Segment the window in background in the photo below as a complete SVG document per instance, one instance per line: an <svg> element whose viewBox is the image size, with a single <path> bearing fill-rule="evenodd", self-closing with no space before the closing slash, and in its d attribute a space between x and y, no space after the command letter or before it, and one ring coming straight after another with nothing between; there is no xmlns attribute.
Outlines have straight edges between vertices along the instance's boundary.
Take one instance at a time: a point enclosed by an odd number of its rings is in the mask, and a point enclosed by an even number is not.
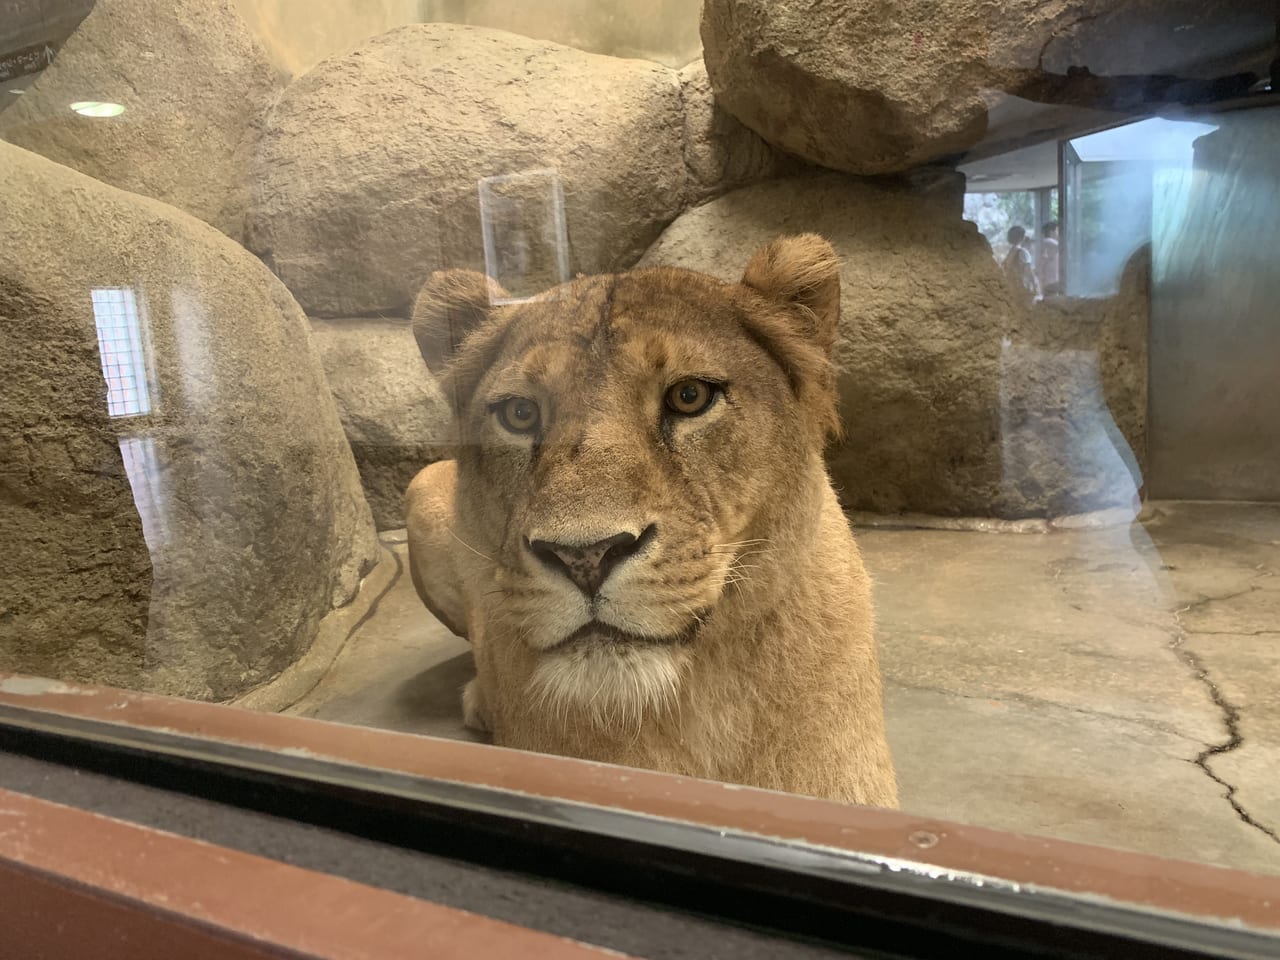
<svg viewBox="0 0 1280 960"><path fill-rule="evenodd" d="M1124 266L1138 249L1151 242L1153 221L1167 224L1178 219L1178 211L1185 205L1192 172L1194 140L1216 129L1209 123L1153 118L1065 141L1063 145L1063 173L1066 196L1066 223L1064 233L1067 295L1085 297L1102 297L1117 294Z"/></svg>

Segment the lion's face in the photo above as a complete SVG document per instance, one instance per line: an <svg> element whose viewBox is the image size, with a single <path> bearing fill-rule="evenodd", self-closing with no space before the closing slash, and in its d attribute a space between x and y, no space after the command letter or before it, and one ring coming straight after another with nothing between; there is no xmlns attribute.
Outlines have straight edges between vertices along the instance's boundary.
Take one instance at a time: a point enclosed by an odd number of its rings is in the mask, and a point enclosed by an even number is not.
<svg viewBox="0 0 1280 960"><path fill-rule="evenodd" d="M802 291L778 276L779 245L805 243L804 238L773 244L754 259L743 285L725 284L694 273L666 269L581 279L526 303L490 310L485 280L474 274L442 274L420 296L414 319L427 361L444 349L443 384L454 400L458 424L458 538L495 564L491 618L500 634L526 646L540 657L535 680L550 698L601 696L606 706L618 700L608 692L620 684L634 684L646 703L676 692L681 664L702 630L751 575L750 555L768 547L771 518L794 491L800 466L818 454L832 413L828 351L836 317L821 317L813 308L839 301L800 268L819 260L828 284L835 264L825 243L790 270L805 277Z"/></svg>

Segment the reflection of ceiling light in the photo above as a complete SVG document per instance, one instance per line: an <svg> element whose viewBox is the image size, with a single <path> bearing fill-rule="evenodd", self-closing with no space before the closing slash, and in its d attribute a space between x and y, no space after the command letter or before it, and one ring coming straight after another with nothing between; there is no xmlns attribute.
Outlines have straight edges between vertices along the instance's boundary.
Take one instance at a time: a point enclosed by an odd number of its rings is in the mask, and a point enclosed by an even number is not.
<svg viewBox="0 0 1280 960"><path fill-rule="evenodd" d="M126 110L123 105L111 102L85 101L78 101L70 104L71 109L78 114L89 117L113 117L121 115Z"/></svg>

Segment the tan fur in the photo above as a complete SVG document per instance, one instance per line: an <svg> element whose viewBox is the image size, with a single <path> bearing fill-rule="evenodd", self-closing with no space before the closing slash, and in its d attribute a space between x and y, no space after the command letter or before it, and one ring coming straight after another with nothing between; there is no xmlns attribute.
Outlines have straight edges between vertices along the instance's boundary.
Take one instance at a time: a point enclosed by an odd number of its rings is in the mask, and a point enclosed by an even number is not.
<svg viewBox="0 0 1280 960"><path fill-rule="evenodd" d="M753 256L740 285L668 268L576 280L529 302L487 309L494 288L480 275L453 271L432 277L415 307L415 327L424 355L454 403L458 430L456 457L422 470L407 493L410 568L426 606L475 645L477 676L463 696L467 723L491 730L498 744L867 804L896 807L896 782L886 739L869 582L822 463L823 440L837 427L831 360L839 309L838 261L826 241L813 235L777 240ZM528 541L588 544L624 531L638 537L652 523L654 532L644 548L614 568L593 601L564 576L535 559ZM725 394L699 417L672 417L662 406L667 387L688 377L726 380ZM493 410L506 396L530 397L542 409L542 428L530 437L504 430ZM566 645L563 640L593 619L648 641L620 641L598 632Z"/></svg>

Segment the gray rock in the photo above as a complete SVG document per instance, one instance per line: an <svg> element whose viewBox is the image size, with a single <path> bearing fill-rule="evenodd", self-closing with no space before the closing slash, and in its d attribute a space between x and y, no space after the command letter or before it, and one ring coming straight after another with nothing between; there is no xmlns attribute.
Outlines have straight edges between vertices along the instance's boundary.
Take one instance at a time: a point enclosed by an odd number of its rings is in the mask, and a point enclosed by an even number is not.
<svg viewBox="0 0 1280 960"><path fill-rule="evenodd" d="M304 317L288 293L260 262L212 228L158 201L123 192L15 147L0 144L0 161L8 177L0 208L9 241L0 252L0 317L5 318L3 354L21 389L5 388L5 412L40 429L7 437L2 512L6 546L5 596L30 596L30 606L2 622L0 657L25 669L89 680L107 680L188 697L224 699L270 678L308 648L324 615L353 596L377 549L368 506ZM122 351L144 386L124 415L106 420L103 384L91 376L108 307L110 298L130 339ZM66 582L48 576L60 564L73 572ZM150 552L150 584L139 529ZM83 609L89 602L103 603L102 613ZM143 618L150 585L149 624Z"/></svg>
<svg viewBox="0 0 1280 960"><path fill-rule="evenodd" d="M452 426L450 408L423 361L408 321L344 319L312 321L313 335L379 531L405 527L403 495L413 477L426 465L447 455Z"/></svg>
<svg viewBox="0 0 1280 960"><path fill-rule="evenodd" d="M847 507L884 513L990 514L1000 499L1002 473L1000 431L1001 341L1017 320L1003 277L974 225L961 221L951 188L937 178L931 191L889 189L835 174L766 182L739 190L681 215L642 259L641 265L672 264L736 280L753 251L778 234L816 231L829 239L843 256L841 333L835 353L846 438L828 452L832 475Z"/></svg>
<svg viewBox="0 0 1280 960"><path fill-rule="evenodd" d="M1274 13L1264 4L1243 5L1234 0L1080 0L1069 3L1020 3L1007 0L901 0L889 7L875 0L820 4L777 3L770 0L707 0L703 9L702 32L706 64L718 101L732 114L776 146L817 164L862 175L895 172L962 152L977 142L986 130L988 105L1006 94L1045 103L1126 110L1194 97L1208 88L1179 86L1160 75L1211 79L1247 69L1265 69L1274 32ZM1092 74L1067 76L1068 69L1084 67Z"/></svg>
<svg viewBox="0 0 1280 960"><path fill-rule="evenodd" d="M1015 340L1004 344L1001 374L1001 440L1002 474L1001 491L992 509L998 515L1059 517L1127 508L1129 520L1140 510L1141 467L1107 403L1098 349L1043 348Z"/></svg>
<svg viewBox="0 0 1280 960"><path fill-rule="evenodd" d="M233 0L179 0L161 5L151 0L100 0L32 87L0 116L0 137L115 186L165 201L211 224L238 241L243 239L252 154L260 130L261 118L280 84L266 55L238 13ZM69 109L72 101L110 101L126 107L117 117L84 117Z"/></svg>
<svg viewBox="0 0 1280 960"><path fill-rule="evenodd" d="M73 313L29 277L13 273L10 261L26 254L7 243L0 255L0 421L0 530L6 546L0 552L0 670L135 688L141 684L152 580L151 563L115 429L108 417L105 386L90 315L85 331L88 298L82 290Z"/></svg>
<svg viewBox="0 0 1280 960"><path fill-rule="evenodd" d="M310 315L335 317L384 313L402 315L430 271L446 267L485 267L477 190L480 179L555 167L562 186L569 272L599 272L631 265L683 207L686 190L680 86L675 72L656 64L605 57L477 27L427 24L402 27L370 41L348 56L327 60L288 87L270 116L255 189L248 245L269 263Z"/></svg>
<svg viewBox="0 0 1280 960"><path fill-rule="evenodd" d="M705 66L700 59L679 71L684 117L684 157L690 180L688 201L692 205L741 186L766 178L801 172L805 165L803 161L778 151L728 113L715 100Z"/></svg>
<svg viewBox="0 0 1280 960"><path fill-rule="evenodd" d="M1120 296L1106 300L1064 300L1038 306L1029 315L1015 308L999 267L973 224L962 221L953 181L935 172L915 179L914 188L874 185L835 173L773 181L742 189L680 216L643 258L640 265L671 264L735 280L754 249L778 234L816 231L831 240L843 258L840 336L834 354L845 436L828 451L828 467L847 508L876 513L1047 519L1118 508L1133 511L1145 454L1145 371L1146 281L1140 262L1128 270Z"/></svg>
<svg viewBox="0 0 1280 960"><path fill-rule="evenodd" d="M826 4L775 3L770 0L705 0L702 25L705 64L718 101L731 114L779 148L822 166L863 174L897 172L966 150L981 138L986 128L986 107L975 78L985 75L986 15L990 0L959 0L945 5L928 0L904 0L887 13L884 4L863 0Z"/></svg>

